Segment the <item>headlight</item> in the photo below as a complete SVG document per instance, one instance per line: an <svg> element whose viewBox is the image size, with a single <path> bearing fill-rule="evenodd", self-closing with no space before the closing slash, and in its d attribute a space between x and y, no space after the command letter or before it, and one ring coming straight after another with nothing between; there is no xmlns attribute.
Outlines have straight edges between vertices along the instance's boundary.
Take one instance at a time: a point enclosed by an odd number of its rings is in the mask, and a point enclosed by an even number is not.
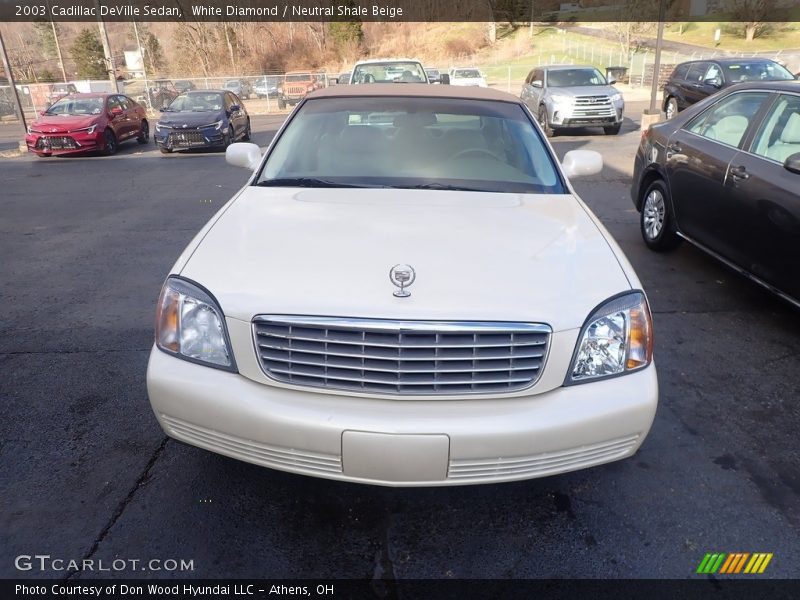
<svg viewBox="0 0 800 600"><path fill-rule="evenodd" d="M559 95L555 94L550 97L553 103L558 104L567 104L572 103L573 96Z"/></svg>
<svg viewBox="0 0 800 600"><path fill-rule="evenodd" d="M212 127L216 130L220 130L223 124L223 120L221 119L217 121L216 122L201 126L200 128L208 128Z"/></svg>
<svg viewBox="0 0 800 600"><path fill-rule="evenodd" d="M230 350L230 346L222 312L214 298L207 292L191 282L173 276L168 278L163 287L158 303L156 321L156 344L161 350L187 360L235 372L235 365Z"/></svg>
<svg viewBox="0 0 800 600"><path fill-rule="evenodd" d="M97 127L97 123L90 126L85 128L84 128L73 130L73 132L85 132L90 135L94 133Z"/></svg>
<svg viewBox="0 0 800 600"><path fill-rule="evenodd" d="M611 94L610 99L611 101L616 103L622 101L622 96L620 93L616 93L612 95Z"/></svg>
<svg viewBox="0 0 800 600"><path fill-rule="evenodd" d="M582 328L575 354L564 385L580 383L606 377L624 374L647 366L652 360L653 344L652 317L644 294L638 290L611 298L602 304L589 317Z"/></svg>

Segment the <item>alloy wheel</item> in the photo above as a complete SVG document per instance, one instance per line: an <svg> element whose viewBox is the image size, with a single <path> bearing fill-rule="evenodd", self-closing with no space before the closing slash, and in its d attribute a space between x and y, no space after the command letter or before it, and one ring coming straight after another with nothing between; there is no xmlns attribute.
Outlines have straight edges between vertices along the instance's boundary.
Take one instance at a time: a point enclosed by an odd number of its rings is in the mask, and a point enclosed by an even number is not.
<svg viewBox="0 0 800 600"><path fill-rule="evenodd" d="M663 228L665 219L666 206L663 194L657 189L652 189L646 198L643 210L643 221L645 233L650 240L654 240L658 238Z"/></svg>

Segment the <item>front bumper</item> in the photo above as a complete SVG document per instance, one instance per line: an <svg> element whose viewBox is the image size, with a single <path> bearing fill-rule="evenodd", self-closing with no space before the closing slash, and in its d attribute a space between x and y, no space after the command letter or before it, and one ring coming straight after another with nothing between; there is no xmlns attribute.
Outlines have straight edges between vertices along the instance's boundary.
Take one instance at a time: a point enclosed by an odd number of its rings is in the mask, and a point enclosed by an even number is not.
<svg viewBox="0 0 800 600"><path fill-rule="evenodd" d="M180 128L172 129L168 129L164 128L154 133L154 140L157 146L173 150L185 150L197 148L210 148L221 147L225 145L224 134L224 129L216 130L212 127L203 129L184 129Z"/></svg>
<svg viewBox="0 0 800 600"><path fill-rule="evenodd" d="M93 152L104 149L105 144L103 132L98 129L92 134L80 132L46 133L32 133L26 135L26 145L29 152L42 156L53 156Z"/></svg>
<svg viewBox="0 0 800 600"><path fill-rule="evenodd" d="M162 428L170 437L226 456L280 470L338 480L392 486L435 486L489 483L527 479L571 471L626 458L635 453L650 429L656 410L658 392L655 366L621 377L512 398L481 397L462 400L426 400L369 398L298 390L260 383L240 375L186 362L153 348L148 366L147 383L151 405Z"/></svg>
<svg viewBox="0 0 800 600"><path fill-rule="evenodd" d="M588 114L589 110L578 111L574 105L566 104L554 104L548 110L552 128L577 128L599 126L603 126L607 127L621 124L624 117L624 105L614 105L611 110L599 110L597 115Z"/></svg>

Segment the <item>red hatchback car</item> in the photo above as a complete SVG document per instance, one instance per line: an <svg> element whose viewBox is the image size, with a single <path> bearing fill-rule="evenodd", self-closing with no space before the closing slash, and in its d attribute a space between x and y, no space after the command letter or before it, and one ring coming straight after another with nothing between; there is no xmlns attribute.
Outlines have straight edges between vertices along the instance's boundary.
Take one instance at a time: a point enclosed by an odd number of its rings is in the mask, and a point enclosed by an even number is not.
<svg viewBox="0 0 800 600"><path fill-rule="evenodd" d="M148 143L149 127L144 108L128 97L120 94L104 93L79 93L69 95L58 100L29 125L26 140L29 151L41 156L47 156L99 151L106 155L114 154L121 142L135 137L140 144Z"/></svg>

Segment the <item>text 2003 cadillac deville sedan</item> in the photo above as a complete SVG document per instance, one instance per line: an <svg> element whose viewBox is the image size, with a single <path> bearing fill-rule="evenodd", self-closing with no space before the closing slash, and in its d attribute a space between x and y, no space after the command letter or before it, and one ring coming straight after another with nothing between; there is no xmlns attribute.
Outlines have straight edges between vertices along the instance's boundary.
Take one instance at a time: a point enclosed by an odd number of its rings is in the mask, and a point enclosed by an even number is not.
<svg viewBox="0 0 800 600"><path fill-rule="evenodd" d="M372 86L343 86L311 93L290 117L262 159L258 146L234 143L227 151L228 162L255 170L250 180L206 225L174 265L158 300L156 342L149 361L148 388L153 411L169 436L218 453L276 469L347 481L398 486L457 485L526 479L583 468L633 455L649 431L657 405L657 379L652 357L653 333L649 307L636 275L613 240L571 188L568 177L598 172L603 162L598 154L586 151L568 152L561 167L520 99L492 90L443 86L377 84Z"/></svg>

